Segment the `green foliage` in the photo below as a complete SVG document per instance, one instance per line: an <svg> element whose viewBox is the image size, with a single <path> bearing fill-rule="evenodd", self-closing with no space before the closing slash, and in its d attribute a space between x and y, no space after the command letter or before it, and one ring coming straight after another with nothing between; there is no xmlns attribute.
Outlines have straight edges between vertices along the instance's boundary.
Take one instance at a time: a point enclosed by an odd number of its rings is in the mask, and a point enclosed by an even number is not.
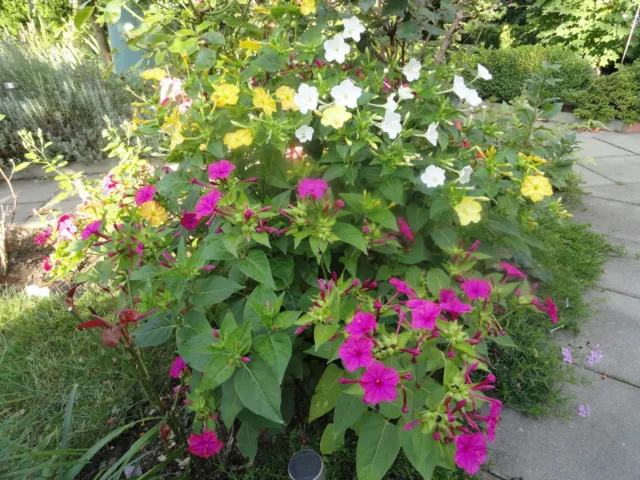
<svg viewBox="0 0 640 480"><path fill-rule="evenodd" d="M63 27L70 17L72 13L72 3L68 0L0 0L0 29L6 29L13 35L17 35L24 30L27 24L32 23L36 25L40 28L49 30Z"/></svg>
<svg viewBox="0 0 640 480"><path fill-rule="evenodd" d="M577 108L573 111L577 117L604 122L614 119L618 119L630 124L640 122L640 61L636 61L632 66L623 67L620 71L607 76L599 76L594 78L587 88L581 91L575 92L568 97L568 101Z"/></svg>
<svg viewBox="0 0 640 480"><path fill-rule="evenodd" d="M560 65L559 69L554 73L557 83L549 88L549 95L563 99L574 91L586 88L593 77L592 68L588 62L578 54L561 47L521 46L516 48L498 49L480 49L468 58L469 63L473 68L479 63L485 66L492 74L494 78L490 81L478 80L477 87L480 94L483 98L493 98L503 101L509 101L522 94L526 81L532 74L540 69L543 62Z"/></svg>

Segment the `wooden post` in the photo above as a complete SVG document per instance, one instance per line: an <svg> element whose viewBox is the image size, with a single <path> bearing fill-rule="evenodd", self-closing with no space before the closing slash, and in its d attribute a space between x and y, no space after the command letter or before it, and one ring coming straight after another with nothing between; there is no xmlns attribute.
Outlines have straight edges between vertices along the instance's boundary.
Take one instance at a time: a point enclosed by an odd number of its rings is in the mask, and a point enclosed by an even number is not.
<svg viewBox="0 0 640 480"><path fill-rule="evenodd" d="M107 38L106 30L105 25L101 26L96 22L95 9L90 18L90 22L93 29L96 40L105 66L108 66L112 60L110 47Z"/></svg>

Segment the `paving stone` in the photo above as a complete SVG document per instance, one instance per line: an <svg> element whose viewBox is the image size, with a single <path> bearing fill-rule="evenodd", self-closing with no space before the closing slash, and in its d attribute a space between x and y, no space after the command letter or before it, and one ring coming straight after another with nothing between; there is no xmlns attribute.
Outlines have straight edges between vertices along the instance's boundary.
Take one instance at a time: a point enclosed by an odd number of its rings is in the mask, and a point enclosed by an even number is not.
<svg viewBox="0 0 640 480"><path fill-rule="evenodd" d="M584 187L589 187L607 185L616 185L615 182L600 175L579 164L575 164L573 168L574 172L581 175L584 183L581 185Z"/></svg>
<svg viewBox="0 0 640 480"><path fill-rule="evenodd" d="M596 158L631 155L634 153L624 149L616 147L599 139L595 134L589 133L585 133L583 134L579 134L577 137L580 142L580 147L581 151L580 156L590 158Z"/></svg>
<svg viewBox="0 0 640 480"><path fill-rule="evenodd" d="M594 197L606 199L631 204L640 205L640 183L636 184L630 184L622 185L618 184L606 185L597 185L585 186L584 189Z"/></svg>
<svg viewBox="0 0 640 480"><path fill-rule="evenodd" d="M29 180L17 180L12 183L13 188L17 195L19 203L32 203L41 202L43 203L52 198L58 189L58 185L56 181L50 180L39 181ZM12 202L10 191L4 182L0 182L0 203L5 204Z"/></svg>
<svg viewBox="0 0 640 480"><path fill-rule="evenodd" d="M595 158L595 163L590 161L579 161L582 166L608 179L624 184L640 182L640 155L628 155L626 156L616 156Z"/></svg>
<svg viewBox="0 0 640 480"><path fill-rule="evenodd" d="M583 206L571 208L575 221L582 223L590 223L594 231L604 233L613 238L635 242L640 241L640 206L627 204L588 196L583 196Z"/></svg>
<svg viewBox="0 0 640 480"><path fill-rule="evenodd" d="M39 207L41 203L35 203L33 204L18 204L12 225L20 226L23 225L32 214L33 207ZM11 208L14 204L10 204Z"/></svg>
<svg viewBox="0 0 640 480"><path fill-rule="evenodd" d="M640 134L628 134L609 132L603 132L598 134L598 139L605 142L612 144L619 148L629 151L636 154L640 154Z"/></svg>
<svg viewBox="0 0 640 480"><path fill-rule="evenodd" d="M602 380L601 375L579 369L591 383L574 385L567 387L579 403L590 405L591 415L585 419L576 415L570 420L551 418L533 419L511 409L504 409L495 444L490 445L490 459L489 470L506 479L521 477L525 480L637 480L640 472L640 411L637 407L640 400L640 389L611 379Z"/></svg>
<svg viewBox="0 0 640 480"><path fill-rule="evenodd" d="M640 259L627 256L622 257L615 257L609 260L605 267L605 273L598 282L597 286L640 298ZM640 310L638 312L640 318Z"/></svg>

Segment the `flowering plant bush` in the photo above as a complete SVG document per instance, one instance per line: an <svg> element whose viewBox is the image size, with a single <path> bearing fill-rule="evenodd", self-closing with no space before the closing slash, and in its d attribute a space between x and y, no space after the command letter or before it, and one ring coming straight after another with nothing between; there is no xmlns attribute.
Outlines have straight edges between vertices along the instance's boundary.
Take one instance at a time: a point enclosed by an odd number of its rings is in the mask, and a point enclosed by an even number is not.
<svg viewBox="0 0 640 480"><path fill-rule="evenodd" d="M483 393L494 388L485 342L515 346L500 323L511 308L539 308L558 321L552 299L536 300L524 274L505 259L533 267L530 248L541 246L529 233L539 213L566 214L558 201L553 201L547 168L566 157L546 129L535 125L538 116L553 110L547 100L515 108L516 117L484 110L478 93L452 70L428 62L417 50L422 24L388 8L336 7L307 0L269 8L234 4L215 11L204 1L191 10L151 6L141 26L129 32L132 44L147 47L164 66L143 72L153 90L139 105L133 128L138 135L163 136L170 168L141 168L138 154L113 141L112 147L131 157L91 190L77 213L64 215L37 240L56 246L44 265L50 276L97 284L119 299L122 306L115 320L93 316L78 327L100 329L104 345L124 350L144 368L138 348L175 341L178 354L169 374L178 381L172 401L157 401L171 431L196 457L216 456L236 432L241 453L254 459L259 429L282 429L292 419L297 385L303 383L315 390L309 410L309 422L335 411L322 440L323 454L338 448L348 427L359 433L357 465L359 479L380 479L391 466L400 448L426 479L437 465L476 473L495 434L501 403ZM192 412L193 432L187 439L179 414ZM391 20L395 33L380 38L377 28ZM477 78L490 79L491 74L479 65ZM437 13L445 20L456 13L449 8Z"/></svg>

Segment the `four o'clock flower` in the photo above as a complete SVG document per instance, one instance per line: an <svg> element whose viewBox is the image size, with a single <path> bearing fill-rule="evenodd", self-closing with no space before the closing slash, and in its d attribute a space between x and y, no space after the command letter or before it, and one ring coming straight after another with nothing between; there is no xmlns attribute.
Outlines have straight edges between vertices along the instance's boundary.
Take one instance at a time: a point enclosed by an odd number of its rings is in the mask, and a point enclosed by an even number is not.
<svg viewBox="0 0 640 480"><path fill-rule="evenodd" d="M216 206L222 195L217 189L213 188L210 192L201 197L198 201L195 208L196 219L199 220L205 217L212 215L215 211Z"/></svg>
<svg viewBox="0 0 640 480"><path fill-rule="evenodd" d="M374 345L373 340L367 337L362 337L358 338L354 337L348 337L344 343L340 347L338 351L339 356L343 361L345 367L348 371L353 372L359 368L369 366L373 361L372 350Z"/></svg>
<svg viewBox="0 0 640 480"><path fill-rule="evenodd" d="M473 172L473 168L470 166L465 166L460 170L459 175L459 183L463 185L465 185L469 183L471 179L471 176Z"/></svg>
<svg viewBox="0 0 640 480"><path fill-rule="evenodd" d="M385 367L381 362L374 362L367 368L360 381L361 385L365 391L363 401L368 404L377 404L381 402L393 402L397 397L398 393L396 387L399 382L399 375L396 370L390 367Z"/></svg>
<svg viewBox="0 0 640 480"><path fill-rule="evenodd" d="M431 301L418 299L412 299L407 302L406 305L411 311L412 320L411 324L414 329L424 329L431 330L435 327L437 319L440 314L441 310L440 306L436 303Z"/></svg>
<svg viewBox="0 0 640 480"><path fill-rule="evenodd" d="M187 368L187 365L183 358L179 356L176 356L170 368L169 375L170 377L175 379L180 378L181 373Z"/></svg>
<svg viewBox="0 0 640 480"><path fill-rule="evenodd" d="M402 131L401 116L400 114L386 109L384 118L380 125L383 132L387 133L390 139L395 139L400 133Z"/></svg>
<svg viewBox="0 0 640 480"><path fill-rule="evenodd" d="M412 90L408 87L406 86L401 86L398 90L399 100L408 100L413 99L415 95L414 94Z"/></svg>
<svg viewBox="0 0 640 480"><path fill-rule="evenodd" d="M501 262L500 265L505 271L507 278L511 278L511 277L523 279L526 279L526 275L517 268L514 266L510 264L505 262Z"/></svg>
<svg viewBox="0 0 640 480"><path fill-rule="evenodd" d="M440 300L440 306L441 310L445 311L451 314L454 319L461 314L469 312L473 310L472 306L464 303L458 299L454 291L449 289L442 289L439 294Z"/></svg>
<svg viewBox="0 0 640 480"><path fill-rule="evenodd" d="M356 338L366 336L373 332L377 329L377 324L375 316L373 314L366 312L359 312L354 315L352 320L345 328L345 332Z"/></svg>
<svg viewBox="0 0 640 480"><path fill-rule="evenodd" d="M305 114L312 110L316 109L318 104L318 100L319 94L317 88L304 83L299 86L298 91L294 96L294 102L297 107L302 114Z"/></svg>
<svg viewBox="0 0 640 480"><path fill-rule="evenodd" d="M194 230L199 224L199 220L195 212L183 211L183 215L181 219L181 226L190 231Z"/></svg>
<svg viewBox="0 0 640 480"><path fill-rule="evenodd" d="M487 81L492 79L492 75L488 70L488 69L481 64L478 64L477 67L478 72L477 73L477 77L484 80L488 80Z"/></svg>
<svg viewBox="0 0 640 480"><path fill-rule="evenodd" d="M75 225L74 216L70 214L65 214L59 218L57 224L57 228L58 234L61 239L73 240L78 230L77 226Z"/></svg>
<svg viewBox="0 0 640 480"><path fill-rule="evenodd" d="M349 108L357 108L357 102L362 93L362 88L355 85L351 79L346 79L338 85L334 86L331 90L331 95L334 100L336 105L340 105Z"/></svg>
<svg viewBox="0 0 640 480"><path fill-rule="evenodd" d="M539 299L535 298L533 299L532 304L540 311L547 313L554 324L558 322L559 319L557 307L553 301L550 297L546 297L544 306Z"/></svg>
<svg viewBox="0 0 640 480"><path fill-rule="evenodd" d="M89 239L92 235L99 233L101 226L102 222L101 220L90 223L86 226L81 233L81 240L85 240Z"/></svg>
<svg viewBox="0 0 640 480"><path fill-rule="evenodd" d="M482 464L486 461L487 448L485 438L483 434L478 432L473 434L461 434L455 437L456 452L454 458L456 465L461 468L467 473L472 475L478 473Z"/></svg>
<svg viewBox="0 0 640 480"><path fill-rule="evenodd" d="M461 284L462 289L466 295L470 300L474 300L477 298L487 299L491 293L492 287L488 281L480 279L469 279Z"/></svg>
<svg viewBox="0 0 640 480"><path fill-rule="evenodd" d="M300 197L304 199L305 198L310 197L316 200L318 200L323 197L328 188L328 184L324 180L320 179L305 178L298 183L297 191Z"/></svg>
<svg viewBox="0 0 640 480"><path fill-rule="evenodd" d="M330 62L335 61L341 64L346 60L346 55L350 54L350 46L344 41L344 37L339 34L324 42L325 54L325 61Z"/></svg>
<svg viewBox="0 0 640 480"><path fill-rule="evenodd" d="M467 103L473 107L479 106L483 101L476 90L474 89L469 89L468 91L465 99Z"/></svg>
<svg viewBox="0 0 640 480"><path fill-rule="evenodd" d="M189 446L188 451L192 454L202 458L207 458L216 455L223 447L223 442L218 439L214 430L205 430L199 435L193 433L189 436L188 441Z"/></svg>
<svg viewBox="0 0 640 480"><path fill-rule="evenodd" d="M416 298L416 293L406 283L397 278L390 278L389 283L395 287L398 293L398 294L402 294L406 295L410 298Z"/></svg>
<svg viewBox="0 0 640 480"><path fill-rule="evenodd" d="M438 146L438 132L437 130L438 124L434 122L429 125L427 130L425 134L425 138L434 146Z"/></svg>
<svg viewBox="0 0 640 480"><path fill-rule="evenodd" d="M453 92L462 100L466 99L469 90L466 85L463 78L455 74L453 84Z"/></svg>
<svg viewBox="0 0 640 480"><path fill-rule="evenodd" d="M398 104L395 100L395 94L392 94L387 97L387 100L384 106L385 111L389 111L394 112L398 109Z"/></svg>
<svg viewBox="0 0 640 480"><path fill-rule="evenodd" d="M343 19L344 30L342 34L344 38L348 39L350 38L357 42L359 42L361 38L361 34L365 32L365 27L355 15L349 18Z"/></svg>
<svg viewBox="0 0 640 480"><path fill-rule="evenodd" d="M212 164L208 165L207 169L208 169L209 180L225 179L229 177L230 173L237 167L234 164L226 160L221 160Z"/></svg>
<svg viewBox="0 0 640 480"><path fill-rule="evenodd" d="M429 165L421 175L420 178L423 183L429 188L435 188L441 186L445 183L445 170L441 168L434 165Z"/></svg>
<svg viewBox="0 0 640 480"><path fill-rule="evenodd" d="M401 217L397 217L397 221L399 232L402 234L409 244L413 244L415 241L414 235L408 223Z"/></svg>
<svg viewBox="0 0 640 480"><path fill-rule="evenodd" d="M312 140L314 131L313 127L305 125L299 127L295 132L296 137L301 143L305 143Z"/></svg>
<svg viewBox="0 0 640 480"><path fill-rule="evenodd" d="M422 66L420 62L415 58L411 58L407 64L402 69L402 71L408 81L411 82L417 80L420 76L420 71Z"/></svg>
<svg viewBox="0 0 640 480"><path fill-rule="evenodd" d="M156 192L156 187L152 185L147 185L137 190L134 196L135 202L138 207L149 201L153 201L155 192Z"/></svg>

